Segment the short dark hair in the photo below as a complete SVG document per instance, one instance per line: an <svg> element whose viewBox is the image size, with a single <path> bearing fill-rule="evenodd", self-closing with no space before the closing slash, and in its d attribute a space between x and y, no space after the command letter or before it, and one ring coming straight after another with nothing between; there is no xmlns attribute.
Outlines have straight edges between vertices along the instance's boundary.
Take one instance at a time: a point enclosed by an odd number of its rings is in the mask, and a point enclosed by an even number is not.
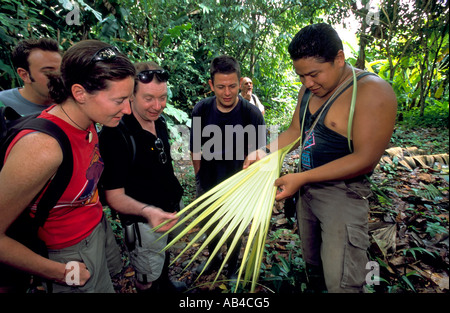
<svg viewBox="0 0 450 313"><path fill-rule="evenodd" d="M239 80L241 76L241 72L239 62L233 57L226 55L222 55L213 59L210 66L210 76L213 83L214 83L214 76L216 73L229 74L236 73L238 77Z"/></svg>
<svg viewBox="0 0 450 313"><path fill-rule="evenodd" d="M324 23L319 23L305 27L298 32L292 40L288 48L291 58L291 59L295 61L302 58L313 57L325 62L333 62L340 50L343 50L343 44L337 32L333 29L331 25Z"/></svg>
<svg viewBox="0 0 450 313"><path fill-rule="evenodd" d="M107 88L109 81L117 81L130 77L135 78L135 68L129 59L122 53L116 50L114 59L102 61L93 61L94 55L103 48L113 47L109 44L96 40L83 40L69 48L63 56L60 73L48 73L49 81L48 85L49 87L50 97L58 104L64 102L67 98L72 96L71 87L75 84L79 84L85 88L87 92L93 93Z"/></svg>
<svg viewBox="0 0 450 313"><path fill-rule="evenodd" d="M34 49L39 49L44 51L48 51L60 53L58 42L56 40L49 38L40 38L38 39L31 39L23 40L18 43L13 50L12 55L12 61L15 68L22 68L29 72L29 67L28 58L31 53Z"/></svg>

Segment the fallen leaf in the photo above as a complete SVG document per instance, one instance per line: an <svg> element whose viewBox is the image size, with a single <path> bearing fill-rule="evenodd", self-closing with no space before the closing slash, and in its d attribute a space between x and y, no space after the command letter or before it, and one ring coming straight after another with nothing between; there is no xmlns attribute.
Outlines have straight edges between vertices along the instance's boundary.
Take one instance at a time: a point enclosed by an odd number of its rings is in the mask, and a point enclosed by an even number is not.
<svg viewBox="0 0 450 313"><path fill-rule="evenodd" d="M442 290L449 290L449 278L447 274L445 273L441 274L441 273L430 272L432 271L428 269L423 270L416 265L410 263L410 267L417 271L419 273L424 277L431 281L435 284Z"/></svg>
<svg viewBox="0 0 450 313"><path fill-rule="evenodd" d="M393 223L395 224L390 224L387 226L372 230L372 237L385 257L390 249L394 252L396 251L396 237L397 231L396 226L397 224Z"/></svg>
<svg viewBox="0 0 450 313"><path fill-rule="evenodd" d="M399 255L394 257L390 260L389 261L390 265L391 263L392 265L398 267L396 266L404 265L406 263L405 258L403 255Z"/></svg>
<svg viewBox="0 0 450 313"><path fill-rule="evenodd" d="M228 290L225 284L224 285L223 283L219 285L219 288L225 291L227 291Z"/></svg>
<svg viewBox="0 0 450 313"><path fill-rule="evenodd" d="M133 277L135 274L135 270L134 272L133 268L129 267L125 272L124 276L127 277Z"/></svg>
<svg viewBox="0 0 450 313"><path fill-rule="evenodd" d="M278 225L282 225L288 223L288 222L287 218L281 218L277 220L276 223Z"/></svg>
<svg viewBox="0 0 450 313"><path fill-rule="evenodd" d="M427 183L433 183L435 180L434 176L430 174L426 173L419 173L418 175L418 179L421 181L423 181Z"/></svg>
<svg viewBox="0 0 450 313"><path fill-rule="evenodd" d="M449 290L449 277L445 274L432 273L431 276L431 280L442 290Z"/></svg>

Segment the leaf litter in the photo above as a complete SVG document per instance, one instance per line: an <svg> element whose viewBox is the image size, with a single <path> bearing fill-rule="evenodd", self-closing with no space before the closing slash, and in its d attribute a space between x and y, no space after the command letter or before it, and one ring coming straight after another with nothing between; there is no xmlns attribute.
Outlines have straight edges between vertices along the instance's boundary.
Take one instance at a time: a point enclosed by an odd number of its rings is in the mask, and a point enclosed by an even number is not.
<svg viewBox="0 0 450 313"><path fill-rule="evenodd" d="M380 284L373 286L371 291L385 293L390 292L449 293L449 203L448 154L436 154L428 157L425 151L412 147L394 147L386 150L371 178L378 187L370 199L369 226L371 242L369 249L369 257L380 264ZM297 233L297 226L291 212L285 210L284 201L274 203L271 225L266 245L267 250L262 266L263 272L257 292L304 292L307 288L306 277L293 274L304 271ZM223 273L212 287L211 283L216 276L216 272L202 276L197 280L199 266L206 261L209 255L206 251L202 252L187 270L183 270L198 248L199 243L188 250L169 270L170 280L185 282L190 293L208 292L231 292L229 279ZM195 197L195 178L190 161L178 160L175 167L177 176L185 189L184 203L190 203ZM125 271L114 279L116 291L124 293L136 292L134 285L134 272L128 263ZM294 172L299 158L297 150L287 154L283 168L284 173ZM196 233L195 228L170 250L171 258L178 254ZM288 288L274 290L274 281L288 282ZM226 248L222 247L222 257L226 252ZM389 196L390 206L384 197ZM126 254L123 259L127 265ZM377 191L382 190L381 196Z"/></svg>

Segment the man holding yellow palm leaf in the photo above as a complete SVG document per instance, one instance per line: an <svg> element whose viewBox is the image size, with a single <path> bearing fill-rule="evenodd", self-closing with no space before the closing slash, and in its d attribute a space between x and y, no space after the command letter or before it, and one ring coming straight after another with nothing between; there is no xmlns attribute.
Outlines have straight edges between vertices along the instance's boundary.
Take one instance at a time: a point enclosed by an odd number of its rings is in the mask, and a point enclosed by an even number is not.
<svg viewBox="0 0 450 313"><path fill-rule="evenodd" d="M367 250L369 244L368 229L368 198L371 193L366 177L373 171L389 142L393 131L397 109L396 97L390 85L376 75L353 68L346 63L341 40L335 30L329 25L323 23L308 26L299 31L289 46L289 52L293 61L293 66L303 85L299 93L297 106L290 126L270 147L282 148L295 141L301 136L300 163L299 173L285 175L276 180L275 184L279 189L275 200L281 200L300 192L300 199L297 208L297 214L302 245L303 257L308 266L322 270L328 292L362 292L366 282ZM255 160L263 158L267 153L259 149L248 156L244 164L245 169ZM354 116L351 112L352 97L354 100Z"/></svg>

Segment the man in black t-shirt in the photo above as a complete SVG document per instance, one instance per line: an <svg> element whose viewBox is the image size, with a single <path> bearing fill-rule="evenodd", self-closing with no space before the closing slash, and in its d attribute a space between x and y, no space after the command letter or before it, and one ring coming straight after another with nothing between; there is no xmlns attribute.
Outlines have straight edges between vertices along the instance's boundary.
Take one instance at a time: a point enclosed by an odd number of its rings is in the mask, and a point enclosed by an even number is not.
<svg viewBox="0 0 450 313"><path fill-rule="evenodd" d="M138 291L170 291L173 286L168 279L168 258L165 253L160 252L165 246L167 242L167 236L155 242L162 234L153 232L150 229L158 223L152 223L152 218L158 214L165 218L174 218L173 212L180 210L181 201L183 190L174 173L170 151L168 130L165 121L160 115L166 106L168 73L152 61L135 64L137 74L134 93L130 100L132 115L124 116L118 127L112 128L103 127L99 139L100 151L105 165L101 183L105 193L105 198L110 207L119 212L121 221L125 231L125 239L130 256L131 263L136 273Z"/></svg>
<svg viewBox="0 0 450 313"><path fill-rule="evenodd" d="M197 192L199 196L242 169L244 159L251 152L265 145L265 122L260 110L239 95L240 78L240 69L239 64L234 58L225 55L215 58L212 62L210 70L211 78L208 83L215 95L197 103L192 112L192 123L190 141L190 150L197 181Z"/></svg>
<svg viewBox="0 0 450 313"><path fill-rule="evenodd" d="M214 58L211 64L209 85L215 96L203 100L196 104L192 113L192 122L190 142L190 148L196 179L198 196L230 177L242 169L244 159L249 153L258 149L266 144L264 119L259 109L248 102L239 95L239 90L241 78L239 64L235 58L225 55ZM239 251L238 248L229 260L228 274L232 275L237 262ZM218 235L208 248L211 253L217 244Z"/></svg>

